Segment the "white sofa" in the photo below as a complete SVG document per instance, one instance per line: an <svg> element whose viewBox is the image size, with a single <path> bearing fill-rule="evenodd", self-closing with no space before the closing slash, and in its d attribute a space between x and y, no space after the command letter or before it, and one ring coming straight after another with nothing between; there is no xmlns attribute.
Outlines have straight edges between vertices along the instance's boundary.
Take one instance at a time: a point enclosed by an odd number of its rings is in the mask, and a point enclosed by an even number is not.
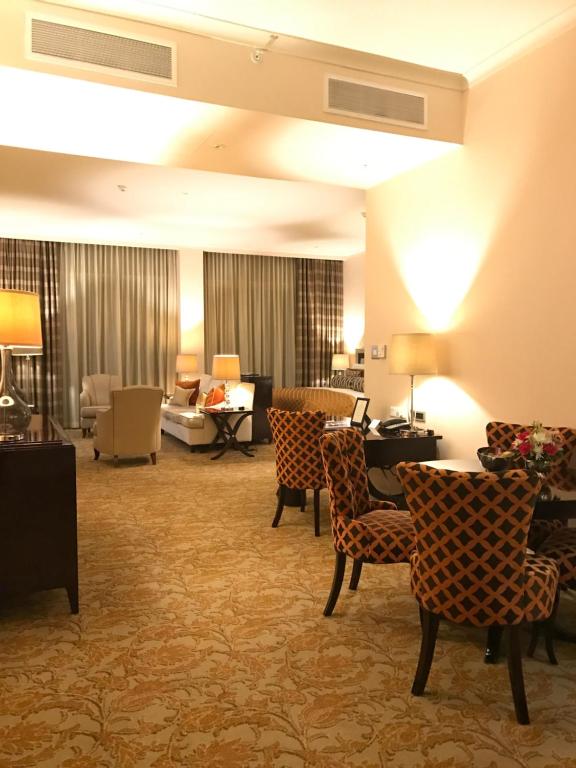
<svg viewBox="0 0 576 768"><path fill-rule="evenodd" d="M170 401L161 407L161 426L162 432L172 435L190 446L191 450L198 446L210 445L217 433L213 419L208 415L200 412L200 406L183 406L175 405ZM255 384L251 383L239 382L229 382L231 406L251 410L253 406ZM252 436L252 416L247 416L238 429L237 438L239 442L251 442ZM213 380L208 374L199 374L200 382L200 393L206 393L214 387L223 383L219 380ZM225 403L221 403L214 407L223 407ZM234 424L234 419L239 417L233 417L230 422Z"/></svg>

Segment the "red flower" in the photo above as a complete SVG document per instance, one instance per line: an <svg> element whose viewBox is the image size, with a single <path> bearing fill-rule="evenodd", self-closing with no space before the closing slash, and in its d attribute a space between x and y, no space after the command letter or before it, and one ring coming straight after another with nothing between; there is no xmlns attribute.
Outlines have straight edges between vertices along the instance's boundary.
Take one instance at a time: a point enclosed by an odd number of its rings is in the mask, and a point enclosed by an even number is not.
<svg viewBox="0 0 576 768"><path fill-rule="evenodd" d="M523 442L519 444L518 449L520 453L524 456L525 456L530 453L530 446L529 442Z"/></svg>
<svg viewBox="0 0 576 768"><path fill-rule="evenodd" d="M558 447L553 443L547 443L543 445L543 451L547 454L551 456L555 455L558 451Z"/></svg>

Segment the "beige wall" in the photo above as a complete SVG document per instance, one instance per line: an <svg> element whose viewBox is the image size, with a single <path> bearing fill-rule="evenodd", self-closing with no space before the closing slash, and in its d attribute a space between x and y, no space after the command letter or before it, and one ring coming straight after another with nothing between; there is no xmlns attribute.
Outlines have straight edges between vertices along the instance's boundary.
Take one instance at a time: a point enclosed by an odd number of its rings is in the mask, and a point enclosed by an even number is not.
<svg viewBox="0 0 576 768"><path fill-rule="evenodd" d="M572 30L470 89L464 146L451 154L369 191L367 204L368 218L366 269L366 345L387 342L393 332L439 331L444 377L417 379L416 407L426 409L429 424L444 435L442 454L461 457L485 443L484 426L489 417L524 422L538 418L550 424L576 426L575 400L574 303L576 280L576 143L574 139L576 76L576 30ZM408 394L409 377L387 375L387 361L367 361L367 386L373 417L381 417Z"/></svg>
<svg viewBox="0 0 576 768"><path fill-rule="evenodd" d="M365 317L365 275L364 264L365 256L363 252L347 258L343 264L343 281L344 349L351 355L350 360L354 364L354 353L356 349L364 346Z"/></svg>

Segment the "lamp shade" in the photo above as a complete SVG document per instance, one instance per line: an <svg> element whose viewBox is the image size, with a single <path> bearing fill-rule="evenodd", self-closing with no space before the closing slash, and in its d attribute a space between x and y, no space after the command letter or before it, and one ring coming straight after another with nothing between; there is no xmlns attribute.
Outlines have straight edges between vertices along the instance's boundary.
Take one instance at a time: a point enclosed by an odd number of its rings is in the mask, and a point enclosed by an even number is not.
<svg viewBox="0 0 576 768"><path fill-rule="evenodd" d="M0 290L0 345L9 346L42 346L42 337L39 295L36 293L12 290Z"/></svg>
<svg viewBox="0 0 576 768"><path fill-rule="evenodd" d="M178 354L176 361L176 371L184 373L193 373L198 371L198 356L195 354Z"/></svg>
<svg viewBox="0 0 576 768"><path fill-rule="evenodd" d="M225 380L240 380L241 377L239 355L213 355L212 372L212 377L216 379Z"/></svg>
<svg viewBox="0 0 576 768"><path fill-rule="evenodd" d="M331 366L332 370L346 370L349 366L349 355L346 353L334 353L332 357L332 362Z"/></svg>
<svg viewBox="0 0 576 768"><path fill-rule="evenodd" d="M431 375L437 373L435 338L432 334L422 333L398 334L392 335L389 358L389 373L394 374L421 375Z"/></svg>

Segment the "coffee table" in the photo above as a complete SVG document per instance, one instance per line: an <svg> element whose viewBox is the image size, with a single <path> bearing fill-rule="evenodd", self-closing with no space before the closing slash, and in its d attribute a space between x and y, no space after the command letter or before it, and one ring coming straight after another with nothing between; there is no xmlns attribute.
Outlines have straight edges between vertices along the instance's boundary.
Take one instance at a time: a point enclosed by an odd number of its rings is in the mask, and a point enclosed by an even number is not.
<svg viewBox="0 0 576 768"><path fill-rule="evenodd" d="M253 410L230 408L199 408L201 412L211 417L217 429L217 434L208 448L216 447L219 442L223 442L223 447L217 454L211 457L211 461L219 458L230 449L236 450L251 458L255 454L249 450L250 446L246 446L239 442L236 436L239 428L244 419L253 414ZM233 422L231 417L237 417Z"/></svg>

